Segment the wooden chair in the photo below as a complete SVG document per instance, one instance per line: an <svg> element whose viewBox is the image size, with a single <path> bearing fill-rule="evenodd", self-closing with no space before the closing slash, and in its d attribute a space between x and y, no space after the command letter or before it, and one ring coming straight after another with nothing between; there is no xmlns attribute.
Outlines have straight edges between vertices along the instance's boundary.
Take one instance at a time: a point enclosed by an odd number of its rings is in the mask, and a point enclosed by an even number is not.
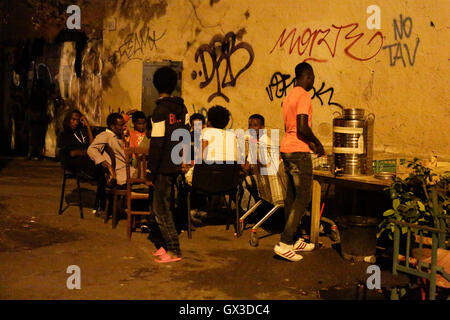
<svg viewBox="0 0 450 320"><path fill-rule="evenodd" d="M149 150L145 148L125 148L126 162L126 173L127 177L126 190L126 197L127 229L127 236L130 241L132 234L136 229L135 220L136 215L150 215L149 208L145 211L140 211L132 210L132 204L133 200L149 200L149 195L148 186L145 185L146 179L145 180L147 166L147 162L146 158ZM131 174L130 165L133 154L136 161L136 173L132 178ZM141 187L148 190L144 193L140 193L133 191L133 187Z"/></svg>
<svg viewBox="0 0 450 320"><path fill-rule="evenodd" d="M124 197L126 197L126 189L120 189L116 187L117 188L113 188L106 191L107 195L105 206L105 214L104 223L107 223L109 219L110 213L109 215L110 209L110 199L112 199L112 228L116 229L118 223L117 210L118 203L119 201L123 201Z"/></svg>
<svg viewBox="0 0 450 320"><path fill-rule="evenodd" d="M125 150L127 177L127 181L126 188L114 188L107 190L106 209L104 221L106 223L108 222L110 215L110 199L112 199L112 228L116 229L118 222L118 208L119 202L125 200L126 211L128 208L128 182L131 181L130 190L132 194L131 199L136 200L148 199L148 194L138 193L132 191L133 185L145 183L146 161L146 156L148 153L148 148L130 148L126 147ZM137 178L132 178L130 172L131 159L133 154L135 154L137 163ZM130 218L127 213L127 220L130 220ZM131 239L131 232L128 237Z"/></svg>

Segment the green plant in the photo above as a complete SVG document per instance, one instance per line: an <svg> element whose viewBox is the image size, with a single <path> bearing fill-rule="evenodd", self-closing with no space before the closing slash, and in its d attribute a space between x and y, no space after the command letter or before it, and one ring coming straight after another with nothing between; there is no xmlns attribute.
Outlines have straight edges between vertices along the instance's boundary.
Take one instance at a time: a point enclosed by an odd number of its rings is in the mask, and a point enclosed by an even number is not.
<svg viewBox="0 0 450 320"><path fill-rule="evenodd" d="M444 226L442 224L447 220L439 218L443 216L449 216L450 212L449 184L450 180L450 175L446 174L438 176L431 169L423 166L416 157L413 161L409 162L408 167L414 170L404 179L394 176L392 185L385 190L389 192L392 202L392 207L383 213L385 219L380 223L377 237L387 231L391 240L395 228L392 221L399 221L442 229L448 227L448 224ZM407 233L407 227L402 227L402 234ZM436 195L433 200L432 194Z"/></svg>

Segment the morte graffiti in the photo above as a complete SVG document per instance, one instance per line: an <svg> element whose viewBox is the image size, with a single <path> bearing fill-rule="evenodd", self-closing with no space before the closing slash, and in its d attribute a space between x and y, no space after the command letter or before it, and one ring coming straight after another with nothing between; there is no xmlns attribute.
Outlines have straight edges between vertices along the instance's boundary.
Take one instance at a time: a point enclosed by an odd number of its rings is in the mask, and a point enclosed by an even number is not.
<svg viewBox="0 0 450 320"><path fill-rule="evenodd" d="M206 88L216 77L216 82L217 90L207 98L210 103L215 97L221 97L227 102L229 102L229 98L222 92L223 89L230 86L235 87L238 77L252 65L254 58L254 51L250 44L245 42L237 42L235 32L229 32L224 36L219 34L214 36L211 40L209 44L202 44L197 50L195 54L195 62L200 62L202 67L202 72L198 73L205 78L200 84L200 88ZM233 68L230 57L238 51L246 51L248 54L248 60L242 68L236 72L233 72ZM219 73L219 69L222 63L225 63L225 70L222 77ZM206 59L205 59L208 55L212 62L209 70Z"/></svg>
<svg viewBox="0 0 450 320"><path fill-rule="evenodd" d="M341 31L346 33L343 41L350 40L344 49L344 53L349 57L355 60L362 61L366 61L372 59L378 54L382 47L383 41L383 34L379 31L375 32L365 44L362 39L365 34L357 31L360 23L350 23L352 24L338 26L334 25L324 30L320 29L313 30L308 27L303 32L296 35L298 29L294 28L289 31L285 28L281 33L275 44L269 53L272 54L277 47L283 48L289 39L290 41L288 52L290 56L296 49L297 55L306 57L303 61L327 62L330 58L334 58L336 54L339 40L343 38L340 37ZM368 51L369 53L363 57L354 51ZM318 55L317 50L321 51L321 57ZM321 46L326 50L321 50ZM324 55L323 51L327 52Z"/></svg>

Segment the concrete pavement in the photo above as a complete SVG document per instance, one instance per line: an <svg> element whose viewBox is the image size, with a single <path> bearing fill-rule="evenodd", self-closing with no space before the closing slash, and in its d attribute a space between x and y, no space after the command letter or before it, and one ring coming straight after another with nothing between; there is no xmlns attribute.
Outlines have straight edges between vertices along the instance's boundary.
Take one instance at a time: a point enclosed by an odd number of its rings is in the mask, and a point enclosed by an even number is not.
<svg viewBox="0 0 450 320"><path fill-rule="evenodd" d="M32 161L17 159L0 159L0 299L177 299L211 300L222 299L265 299L286 300L327 299L326 292L339 292L329 297L336 299L347 295L350 300L355 298L355 287L358 282L365 282L367 264L345 261L332 246L328 238L321 238L324 244L321 249L303 254L304 259L299 262L288 262L273 254L273 246L279 239L279 234L269 234L261 229L260 236L266 235L255 249L249 245L250 232L246 229L240 238L234 237L232 227L227 231L224 224L208 225L196 229L191 240L185 232L179 236L184 257L182 261L169 264L156 264L151 254L155 247L147 240L147 234L134 233L131 242L126 237L125 220L121 220L116 229L91 214L91 208L84 208L85 219L80 219L78 206L71 206L61 216L57 215L62 179L62 170L59 164L52 160ZM69 276L66 269L71 265L78 265L81 271L81 289L68 290L66 283ZM73 198L76 185L74 181L69 181L65 191ZM85 195L91 195L96 187L82 182ZM372 292L375 298L382 298L380 293Z"/></svg>

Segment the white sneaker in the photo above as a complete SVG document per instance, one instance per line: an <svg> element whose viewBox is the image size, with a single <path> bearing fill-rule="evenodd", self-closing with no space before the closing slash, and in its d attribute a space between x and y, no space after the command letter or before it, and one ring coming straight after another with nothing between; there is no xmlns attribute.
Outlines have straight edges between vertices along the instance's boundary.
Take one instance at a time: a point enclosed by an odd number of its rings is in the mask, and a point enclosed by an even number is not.
<svg viewBox="0 0 450 320"><path fill-rule="evenodd" d="M293 262L299 261L304 258L302 256L294 252L293 247L293 245L288 245L284 243L280 242L274 247L274 252L278 255L290 261L295 261Z"/></svg>
<svg viewBox="0 0 450 320"><path fill-rule="evenodd" d="M303 238L299 238L295 243L293 246L293 250L296 251L310 251L314 250L315 246L313 243L306 243Z"/></svg>

